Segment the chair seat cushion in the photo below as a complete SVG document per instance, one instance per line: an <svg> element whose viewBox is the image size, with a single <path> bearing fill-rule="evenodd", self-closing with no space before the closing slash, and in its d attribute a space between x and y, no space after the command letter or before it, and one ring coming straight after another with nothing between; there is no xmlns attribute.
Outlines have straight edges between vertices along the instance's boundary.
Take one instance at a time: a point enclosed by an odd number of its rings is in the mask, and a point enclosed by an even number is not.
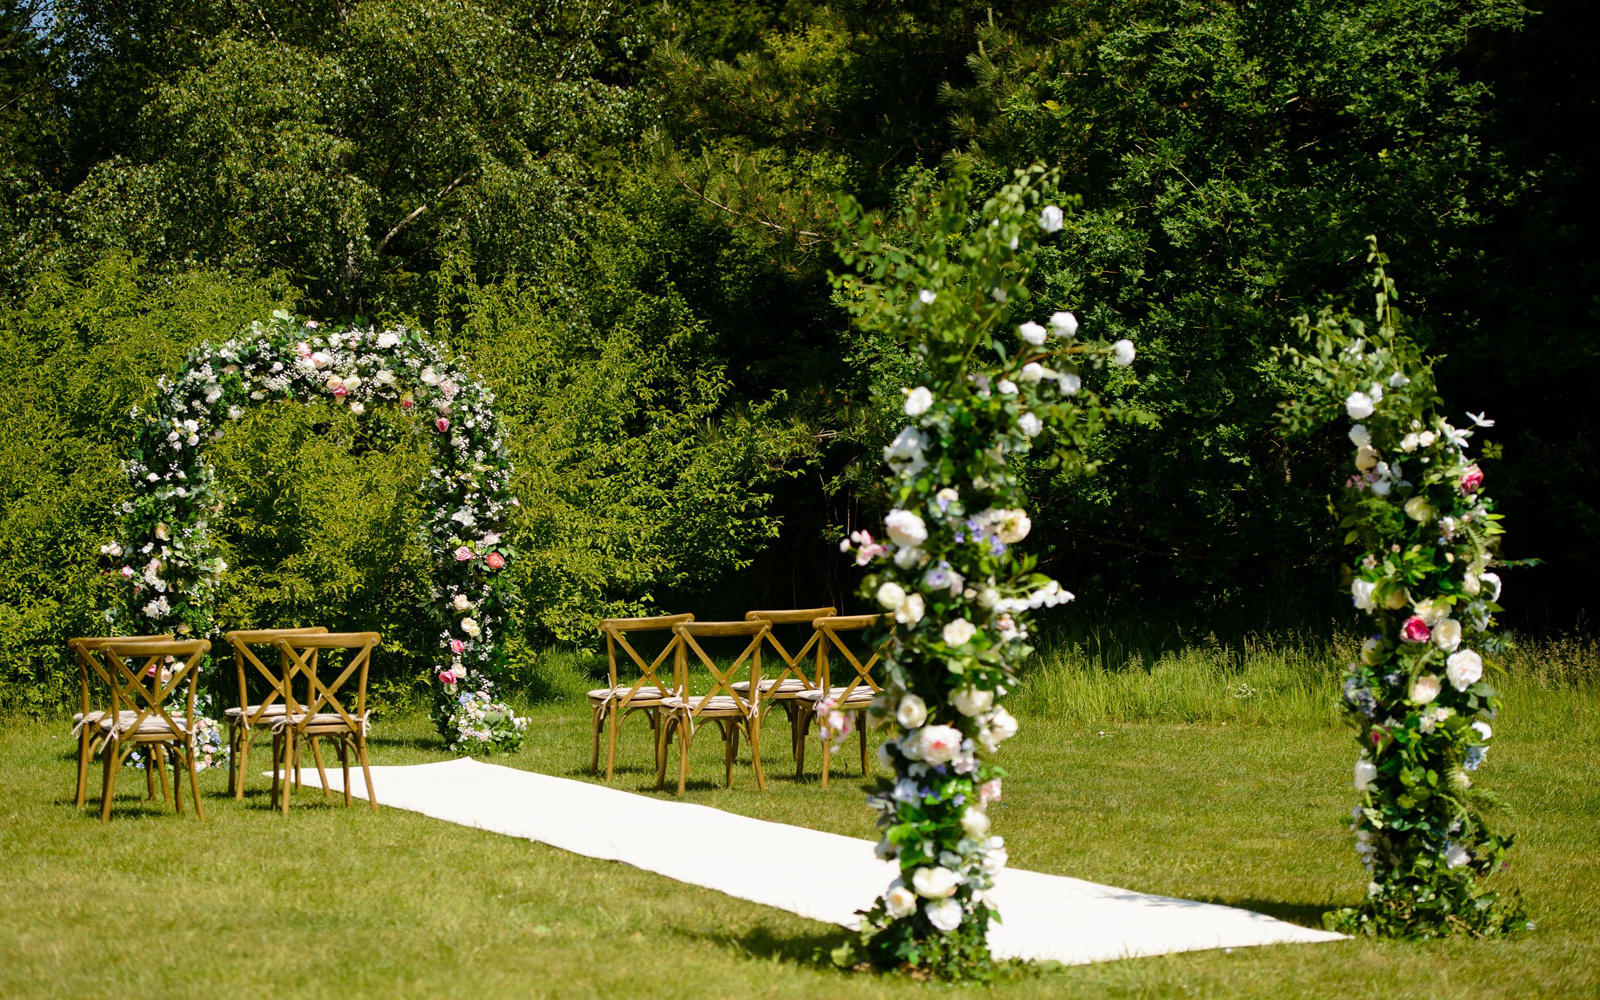
<svg viewBox="0 0 1600 1000"><path fill-rule="evenodd" d="M304 724L304 731L313 734L331 732L351 732L351 727L342 716L335 712L316 713L308 719L305 713L278 716L271 723L274 732L279 732L291 725L300 728ZM366 717L352 713L350 717L360 725L366 725Z"/></svg>
<svg viewBox="0 0 1600 1000"><path fill-rule="evenodd" d="M698 709L696 714L700 716L713 715L737 715L742 716L747 713L747 708L741 706L737 699L729 695L716 695L708 699L691 696L687 699L674 696L670 696L662 701L663 707L672 710L685 712Z"/></svg>
<svg viewBox="0 0 1600 1000"><path fill-rule="evenodd" d="M252 705L242 709L238 707L230 707L225 710L225 716L230 722L237 721L247 718L255 718L260 717L262 721L285 714L287 710L286 706L280 703L274 703L263 708L259 705Z"/></svg>
<svg viewBox="0 0 1600 1000"><path fill-rule="evenodd" d="M792 697L808 689L807 684L798 678L789 677L781 680L771 678L761 680L760 689L763 695L780 698L787 696ZM742 693L748 693L751 685L746 680L731 685L733 690Z"/></svg>
<svg viewBox="0 0 1600 1000"><path fill-rule="evenodd" d="M658 704L669 692L654 686L641 686L628 701L630 705ZM593 689L588 692L590 702L601 703L612 700L620 700L627 697L630 687L620 687L614 688L601 688Z"/></svg>
<svg viewBox="0 0 1600 1000"><path fill-rule="evenodd" d="M861 707L870 703L877 693L864 684L852 690L844 699L843 704L839 707ZM833 695L818 689L812 689L800 693L797 698L810 702L817 703Z"/></svg>
<svg viewBox="0 0 1600 1000"><path fill-rule="evenodd" d="M118 737L138 736L142 737L167 736L176 739L182 739L182 731L176 731L158 714L153 713L138 722L137 730L133 729L138 718L138 712L122 711L115 723L108 717L103 717L98 724L100 729L108 733L115 729ZM182 726L181 716L175 714L174 721Z"/></svg>

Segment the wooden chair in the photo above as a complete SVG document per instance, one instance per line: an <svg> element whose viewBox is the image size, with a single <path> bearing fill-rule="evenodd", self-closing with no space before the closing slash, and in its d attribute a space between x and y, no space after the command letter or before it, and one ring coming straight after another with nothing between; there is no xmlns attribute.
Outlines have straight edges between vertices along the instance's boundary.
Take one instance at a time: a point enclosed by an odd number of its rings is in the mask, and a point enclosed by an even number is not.
<svg viewBox="0 0 1600 1000"><path fill-rule="evenodd" d="M116 777L130 754L141 748L149 756L147 772L158 771L166 793L165 757L171 752L174 773L171 798L177 813L182 813L179 763L186 765L189 774L191 793L197 816L204 819L194 758L193 736L197 677L202 659L211 649L208 640L172 641L133 640L108 642L100 646L109 688L108 710L97 725L105 741L101 819L109 822ZM182 689L184 712L176 717L169 711L170 699Z"/></svg>
<svg viewBox="0 0 1600 1000"><path fill-rule="evenodd" d="M660 709L663 698L681 693L677 678L683 663L682 638L673 630L677 625L693 621L694 615L686 613L644 618L605 619L601 623L607 654L609 687L589 690L588 697L592 712L592 748L591 771L598 772L600 733L603 722L608 730L606 781L613 778L617 738L621 723L633 712L643 712L650 723L659 771L663 746L660 724ZM627 638L629 633L668 631L669 639L664 648L648 663ZM619 646L640 673L631 685L621 685L617 658ZM660 672L671 656L670 681L661 679Z"/></svg>
<svg viewBox="0 0 1600 1000"><path fill-rule="evenodd" d="M274 767L273 792L284 815L288 814L292 789L288 770L298 766L299 744L326 738L336 741L343 772L344 803L348 806L353 801L350 789L350 749L354 748L366 784L369 804L375 813L378 809L367 752L369 720L366 703L368 677L373 649L381 639L380 632L302 634L276 639L283 669L279 684L287 704L287 712L272 719ZM315 652L341 649L351 654L335 680L325 683L318 675ZM356 691L355 711L348 710L340 699L342 689L354 678ZM319 755L319 771L322 775L324 798L329 794ZM302 684L308 695L302 700L296 693L296 684Z"/></svg>
<svg viewBox="0 0 1600 1000"><path fill-rule="evenodd" d="M673 627L682 639L685 662L691 650L712 677L711 688L701 695L690 695L686 663L679 671L678 681L682 694L665 697L661 702L662 720L661 750L658 759L658 788L664 787L669 745L674 735L679 738L680 760L677 795L684 795L692 740L698 724L714 720L721 730L725 746L725 782L730 786L741 731L748 738L758 788L765 790L766 784L759 753L760 715L760 653L770 628L766 621L685 623ZM719 668L697 640L708 637L742 637L748 640L728 669ZM734 676L747 668L749 685L743 695L734 689Z"/></svg>
<svg viewBox="0 0 1600 1000"><path fill-rule="evenodd" d="M864 663L841 637L841 633L859 632L879 623L882 618L879 614L818 618L813 624L818 636L816 686L799 694L800 703L809 706L810 712L801 710L801 734L797 743L796 778L803 776L805 730L819 713L819 707L825 702L833 702L835 710L861 715L856 726L860 735L860 759L863 777L867 774L868 763L866 713L881 687L871 673L881 657L884 643L880 645ZM822 757L821 784L826 787L829 780L833 741L819 724ZM851 669L851 674L843 685L834 684L829 662L831 651L838 652Z"/></svg>
<svg viewBox="0 0 1600 1000"><path fill-rule="evenodd" d="M73 732L78 741L78 766L75 805L80 808L85 805L89 764L101 741L100 720L106 716L105 710L96 708L94 695L112 684L111 676L99 658L105 644L141 641L171 641L174 637L170 634L157 635L114 637L81 637L70 639L67 644L73 652L77 663L80 682L80 710L72 716ZM150 797L154 797L154 774L147 768L147 783Z"/></svg>
<svg viewBox="0 0 1600 1000"><path fill-rule="evenodd" d="M800 693L814 688L813 652L822 634L810 626L816 619L836 615L835 607L820 608L792 610L762 610L746 612L745 620L764 621L775 628L768 633L768 644L777 655L781 665L773 675L762 677L760 695L764 720L774 706L782 706L789 723L792 755L798 762L803 751L800 745L805 736L798 720L801 706L798 700ZM806 634L802 645L793 654L782 644L775 627L804 624ZM732 685L737 692L748 694L748 681Z"/></svg>
<svg viewBox="0 0 1600 1000"><path fill-rule="evenodd" d="M263 644L277 653L276 640L301 635L328 633L327 627L311 626L285 629L232 630L224 636L232 648L236 671L239 695L238 706L226 709L225 716L229 731L230 763L228 793L239 800L243 799L248 752L256 730L267 727L272 719L285 714L287 701L281 688L282 664L277 670L267 668L250 647ZM250 689L253 680L259 688L261 679L265 680L264 697L253 702ZM313 751L320 773L324 773L319 749L313 742ZM317 651L313 649L311 665L315 669ZM295 780L299 784L298 769Z"/></svg>

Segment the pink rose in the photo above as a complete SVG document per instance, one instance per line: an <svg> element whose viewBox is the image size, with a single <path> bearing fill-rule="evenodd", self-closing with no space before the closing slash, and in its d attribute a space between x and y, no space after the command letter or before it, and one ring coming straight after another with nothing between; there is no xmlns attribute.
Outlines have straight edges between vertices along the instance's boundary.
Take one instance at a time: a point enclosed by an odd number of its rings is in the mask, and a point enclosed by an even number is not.
<svg viewBox="0 0 1600 1000"><path fill-rule="evenodd" d="M131 579L135 576L135 572L130 566L123 566L120 571L122 576L126 579Z"/></svg>
<svg viewBox="0 0 1600 1000"><path fill-rule="evenodd" d="M499 552L492 552L486 557L485 561L489 568L495 570L502 569L505 565L505 559Z"/></svg>
<svg viewBox="0 0 1600 1000"><path fill-rule="evenodd" d="M936 765L950 762L960 751L962 737L959 731L952 727L940 725L925 726L916 732L917 746L921 759L930 764Z"/></svg>
<svg viewBox="0 0 1600 1000"><path fill-rule="evenodd" d="M452 639L450 645L453 654L461 654L464 650L464 643L458 639Z"/></svg>
<svg viewBox="0 0 1600 1000"><path fill-rule="evenodd" d="M453 671L446 669L439 674L439 679L441 683L447 686L453 686L456 682L456 677Z"/></svg>
<svg viewBox="0 0 1600 1000"><path fill-rule="evenodd" d="M1467 469L1461 478L1460 487L1464 493L1473 493L1481 487L1484 477L1482 470L1475 464Z"/></svg>
<svg viewBox="0 0 1600 1000"><path fill-rule="evenodd" d="M985 805L1001 800L1002 792L1002 783L1000 778L993 778L981 784L978 788L978 794L981 803Z"/></svg>
<svg viewBox="0 0 1600 1000"><path fill-rule="evenodd" d="M450 426L450 421L444 417L440 417L435 422L436 429L441 433L442 433L448 430Z"/></svg>
<svg viewBox="0 0 1600 1000"><path fill-rule="evenodd" d="M464 545L458 547L454 552L455 558L459 561L470 561L473 557L473 553L469 548Z"/></svg>
<svg viewBox="0 0 1600 1000"><path fill-rule="evenodd" d="M309 344L305 342L302 342L297 345L296 351L298 356L302 358L310 357L313 352Z"/></svg>
<svg viewBox="0 0 1600 1000"><path fill-rule="evenodd" d="M1419 643L1427 642L1431 637L1431 631L1427 625L1421 617L1414 615L1402 623L1401 632L1402 639L1408 642Z"/></svg>
<svg viewBox="0 0 1600 1000"><path fill-rule="evenodd" d="M332 390L333 395L338 398L343 398L348 395L348 389L342 384Z"/></svg>
<svg viewBox="0 0 1600 1000"><path fill-rule="evenodd" d="M405 397L401 399L400 404L404 410L414 408L415 404L413 400L409 397Z"/></svg>

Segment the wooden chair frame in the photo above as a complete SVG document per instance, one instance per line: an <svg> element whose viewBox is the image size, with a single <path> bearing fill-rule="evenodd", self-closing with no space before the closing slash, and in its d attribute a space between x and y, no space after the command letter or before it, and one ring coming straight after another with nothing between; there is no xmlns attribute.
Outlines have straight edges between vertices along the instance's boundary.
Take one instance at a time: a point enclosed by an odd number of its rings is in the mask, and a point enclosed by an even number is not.
<svg viewBox="0 0 1600 1000"><path fill-rule="evenodd" d="M606 619L601 622L607 653L609 687L589 692L592 715L592 747L591 772L598 772L600 733L603 725L609 731L605 777L608 782L613 778L617 739L623 721L634 712L644 712L649 722L659 771L663 746L660 724L660 705L664 697L683 693L678 679L682 672L684 653L682 637L673 631L665 647L648 663L627 639L629 633L673 630L676 626L694 620L693 614L685 613L655 617ZM620 683L617 656L619 646L641 675L626 688ZM658 674L671 656L671 683L664 682Z"/></svg>
<svg viewBox="0 0 1600 1000"><path fill-rule="evenodd" d="M871 674L881 658L888 640L878 646L864 664L838 633L861 631L881 622L880 614L818 618L813 624L819 639L816 658L817 682L814 690L802 696L802 700L809 702L810 711L801 710L801 733L797 742L796 779L803 777L805 733L817 713L815 709L823 700L836 700L836 710L864 715L872 703L869 699L851 697L864 684L876 695L881 687ZM846 685L835 694L829 662L830 650L839 652L855 673ZM821 747L821 786L827 787L830 775L833 743L818 725ZM868 773L867 727L864 718L857 723L860 740L860 759L862 776Z"/></svg>
<svg viewBox="0 0 1600 1000"><path fill-rule="evenodd" d="M822 635L813 628L801 647L792 655L774 631L769 631L768 642L781 661L782 667L775 676L762 678L760 697L763 713L769 713L774 706L781 706L789 723L791 754L797 761L802 753L801 744L805 736L799 724L801 691L814 689L814 671L811 667L812 654ZM811 625L816 619L835 616L837 612L833 606L809 609L781 610L758 610L747 612L744 619L765 621L771 626L798 624ZM802 687L796 690L784 682L796 679Z"/></svg>
<svg viewBox="0 0 1600 1000"><path fill-rule="evenodd" d="M204 819L194 758L193 733L197 677L203 657L211 650L207 640L161 641L137 640L102 643L104 677L109 687L109 710L98 725L105 738L101 820L109 822L117 773L134 750L144 747L149 758L146 770L159 772L164 794L168 791L165 769L167 751L173 752L173 788L169 796L177 813L182 814L180 762L188 768L192 798L198 818ZM180 725L167 710L168 700L181 685L185 687L184 723ZM168 658L185 658L172 669L165 669ZM143 663L136 669L129 667L128 659ZM148 688L145 678L154 678Z"/></svg>
<svg viewBox="0 0 1600 1000"><path fill-rule="evenodd" d="M276 640L282 664L281 689L287 702L287 712L272 721L274 768L272 793L285 817L288 813L293 790L288 771L298 765L300 742L310 742L314 751L318 738L335 739L343 771L344 805L351 805L349 750L354 747L364 778L372 811L379 811L367 751L368 713L365 705L371 655L382 636L376 632L298 634ZM315 651L337 649L354 651L341 673L331 682L325 682L317 675ZM355 713L349 712L337 695L353 674L357 677ZM295 696L295 682L303 678L307 685L307 699L304 705ZM325 772L317 754L325 799L329 794ZM307 652L314 654L308 662L305 656Z"/></svg>
<svg viewBox="0 0 1600 1000"><path fill-rule="evenodd" d="M758 620L738 622L688 622L673 627L681 638L685 653L678 680L682 695L662 701L663 724L658 765L658 789L664 787L669 747L675 734L679 740L680 759L677 795L682 796L686 788L691 744L698 720L710 720L718 723L725 745L725 782L730 787L740 732L748 738L758 787L764 791L766 783L759 752L761 651L771 629L767 622ZM748 637L747 644L728 668L720 669L697 640L706 637ZM688 694L687 650L691 650L713 677L711 688L700 696ZM734 687L734 676L748 664L749 685L744 694ZM724 701L718 701L718 692L726 692Z"/></svg>
<svg viewBox="0 0 1600 1000"><path fill-rule="evenodd" d="M78 768L74 805L80 809L85 805L87 792L87 776L90 763L102 742L98 724L106 715L105 711L95 708L90 676L108 687L112 682L110 674L96 656L106 644L148 641L172 641L175 637L170 634L156 635L113 637L79 637L68 640L68 647L73 651L77 664L80 683L80 707L73 719L74 733L78 741ZM154 775L147 770L147 784L150 797L154 797Z"/></svg>
<svg viewBox="0 0 1600 1000"><path fill-rule="evenodd" d="M229 735L230 761L228 793L238 800L243 800L248 753L257 728L288 709L281 685L282 663L277 670L269 669L256 655L250 645L266 645L276 650L277 639L312 634L326 634L329 630L322 625L285 629L230 630L224 636L232 648L239 694L238 708L226 713ZM250 703L248 666L269 685L266 697L257 704ZM317 744L312 742L313 754L321 774L325 773ZM311 666L315 668L317 651L313 650ZM296 787L301 783L298 767L295 776Z"/></svg>

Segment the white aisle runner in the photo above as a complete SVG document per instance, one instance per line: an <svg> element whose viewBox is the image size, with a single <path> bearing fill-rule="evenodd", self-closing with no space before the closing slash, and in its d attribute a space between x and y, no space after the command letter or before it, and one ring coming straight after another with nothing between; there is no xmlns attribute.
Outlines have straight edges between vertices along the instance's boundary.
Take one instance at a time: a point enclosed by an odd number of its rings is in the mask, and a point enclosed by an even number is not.
<svg viewBox="0 0 1600 1000"><path fill-rule="evenodd" d="M868 907L898 873L895 864L875 859L872 842L741 816L704 806L638 795L588 783L464 759L429 764L371 768L379 803L468 826L537 841L590 857L616 861L824 922L856 927L856 910ZM992 892L1004 922L991 928L990 945L997 957L1080 963L1192 950L1340 940L1341 935L1302 927L1246 910L1136 892L1060 876L1006 868ZM809 864L772 865L772 858L806 859ZM335 790L342 788L340 772L332 768L328 779ZM364 783L355 779L352 793L364 797Z"/></svg>

